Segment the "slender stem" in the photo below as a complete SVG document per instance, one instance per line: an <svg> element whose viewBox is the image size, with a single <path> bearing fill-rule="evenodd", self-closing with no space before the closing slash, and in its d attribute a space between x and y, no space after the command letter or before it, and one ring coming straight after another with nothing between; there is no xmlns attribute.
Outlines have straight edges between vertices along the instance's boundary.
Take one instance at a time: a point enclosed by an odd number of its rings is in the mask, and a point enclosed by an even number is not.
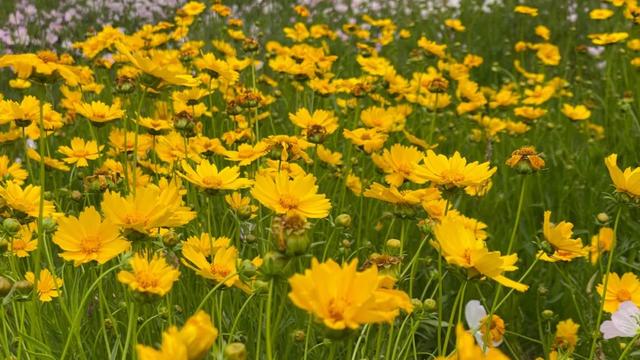
<svg viewBox="0 0 640 360"><path fill-rule="evenodd" d="M524 197L526 190L527 180L528 176L524 176L522 180L521 188L516 216L516 218L512 230L508 245L506 254L510 254L513 247L513 245L517 232L519 225L520 220L524 201Z"/></svg>
<svg viewBox="0 0 640 360"><path fill-rule="evenodd" d="M598 329L602 319L603 310L607 292L609 274L611 270L612 265L614 256L614 252L617 244L617 231L622 210L622 207L619 207L616 216L614 226L614 234L608 259L607 264L606 271L604 275L603 288L601 296L601 301L597 317L592 334L593 338L590 351L589 360L593 359L595 353L598 337L599 339L598 333L599 335Z"/></svg>
<svg viewBox="0 0 640 360"><path fill-rule="evenodd" d="M273 360L272 346L271 327L271 314L273 299L273 294L274 280L271 280L269 284L268 296L267 300L266 319L265 335L266 347L266 354L268 360Z"/></svg>
<svg viewBox="0 0 640 360"><path fill-rule="evenodd" d="M619 360L625 359L627 354L634 348L634 346L640 337L640 332L634 336L630 342L626 345L624 350L623 352L618 359Z"/></svg>
<svg viewBox="0 0 640 360"><path fill-rule="evenodd" d="M137 330L136 331L137 319L137 307L135 301L131 301L129 309L129 315L127 331L124 349L123 350L122 358L123 360L127 359L127 355L129 348L129 346L131 343L132 351L135 355L136 338L136 334Z"/></svg>

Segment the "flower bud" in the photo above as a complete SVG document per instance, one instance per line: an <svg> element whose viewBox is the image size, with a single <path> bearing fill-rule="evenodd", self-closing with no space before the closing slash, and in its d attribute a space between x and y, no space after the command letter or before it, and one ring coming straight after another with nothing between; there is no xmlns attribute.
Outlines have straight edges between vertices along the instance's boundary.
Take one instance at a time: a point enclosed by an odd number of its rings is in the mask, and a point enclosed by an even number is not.
<svg viewBox="0 0 640 360"><path fill-rule="evenodd" d="M337 226L348 228L351 226L352 220L351 216L348 214L344 213L339 215L335 218L335 222Z"/></svg>
<svg viewBox="0 0 640 360"><path fill-rule="evenodd" d="M553 311L549 309L544 309L541 314L543 318L544 319L548 320L552 318L554 316L554 312Z"/></svg>
<svg viewBox="0 0 640 360"><path fill-rule="evenodd" d="M298 330L294 330L292 334L293 340L296 342L302 342L305 340L306 336L305 332L304 330L296 329Z"/></svg>
<svg viewBox="0 0 640 360"><path fill-rule="evenodd" d="M598 214L597 215L596 217L598 222L603 223L607 223L610 219L608 215L606 213L602 212Z"/></svg>
<svg viewBox="0 0 640 360"><path fill-rule="evenodd" d="M247 357L246 347L243 343L235 342L227 345L224 350L224 358L230 360L245 360Z"/></svg>
<svg viewBox="0 0 640 360"><path fill-rule="evenodd" d="M275 251L270 251L264 255L263 259L263 263L260 268L262 273L268 276L272 277L279 276L283 275L286 267L288 263L288 259L284 255L279 252Z"/></svg>
<svg viewBox="0 0 640 360"><path fill-rule="evenodd" d="M400 240L396 239L390 239L386 241L386 246L391 249L398 249L402 246L402 242Z"/></svg>
<svg viewBox="0 0 640 360"><path fill-rule="evenodd" d="M4 277L0 276L0 297L4 297L5 296L10 292L13 285L12 284L10 280Z"/></svg>
<svg viewBox="0 0 640 360"><path fill-rule="evenodd" d="M19 221L13 218L7 218L3 220L2 224L3 228L8 234L13 236L14 235L21 229L21 226Z"/></svg>
<svg viewBox="0 0 640 360"><path fill-rule="evenodd" d="M435 311L437 307L437 303L435 299L430 298L425 300L424 299L423 305L425 310L430 311L430 312Z"/></svg>
<svg viewBox="0 0 640 360"><path fill-rule="evenodd" d="M54 232L57 226L57 224L53 218L47 217L42 220L42 224L43 228L44 231L50 233Z"/></svg>

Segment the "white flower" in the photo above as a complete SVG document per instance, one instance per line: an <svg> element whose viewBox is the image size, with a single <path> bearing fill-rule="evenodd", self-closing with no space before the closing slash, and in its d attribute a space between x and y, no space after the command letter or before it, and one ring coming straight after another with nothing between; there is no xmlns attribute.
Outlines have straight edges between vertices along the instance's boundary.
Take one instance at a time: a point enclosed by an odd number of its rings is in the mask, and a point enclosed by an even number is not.
<svg viewBox="0 0 640 360"><path fill-rule="evenodd" d="M481 328L487 317L487 312L485 308L481 305L480 301L476 300L471 300L466 304L465 309L465 318L468 326L471 332L474 336L477 342L480 347L484 347L484 336L481 330ZM502 342L502 337L496 341L492 341L492 347L498 347Z"/></svg>
<svg viewBox="0 0 640 360"><path fill-rule="evenodd" d="M611 320L604 321L600 327L600 331L602 332L604 339L609 339L617 337L634 337L640 330L640 309L631 301L626 301L621 304L616 312L612 314Z"/></svg>

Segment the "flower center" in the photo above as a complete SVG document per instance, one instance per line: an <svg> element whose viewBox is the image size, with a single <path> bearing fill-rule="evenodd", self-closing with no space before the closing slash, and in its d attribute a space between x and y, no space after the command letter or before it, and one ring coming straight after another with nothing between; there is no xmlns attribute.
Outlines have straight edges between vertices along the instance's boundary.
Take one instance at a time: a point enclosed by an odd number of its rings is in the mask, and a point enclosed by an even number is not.
<svg viewBox="0 0 640 360"><path fill-rule="evenodd" d="M464 175L461 173L455 170L446 170L442 172L442 177L445 183L458 183L464 180Z"/></svg>
<svg viewBox="0 0 640 360"><path fill-rule="evenodd" d="M494 342L499 342L502 340L505 330L504 321L497 315L493 315L489 324L486 323L489 322L488 316L487 316L481 320L481 324L480 331L484 338L487 330L489 330L490 340Z"/></svg>
<svg viewBox="0 0 640 360"><path fill-rule="evenodd" d="M88 235L83 241L81 245L83 252L87 254L93 254L97 252L98 252L99 248L100 248L101 242L99 237L94 235Z"/></svg>
<svg viewBox="0 0 640 360"><path fill-rule="evenodd" d="M329 303L328 310L329 314L331 318L337 321L341 321L344 319L344 315L345 309L347 305L346 301L345 301L341 299L331 299Z"/></svg>
<svg viewBox="0 0 640 360"><path fill-rule="evenodd" d="M282 195L280 198L279 203L283 208L288 209L296 209L298 206L299 202L297 198L293 196L289 195Z"/></svg>
<svg viewBox="0 0 640 360"><path fill-rule="evenodd" d="M631 300L631 294L628 290L624 289L619 289L616 295L618 301L621 302Z"/></svg>
<svg viewBox="0 0 640 360"><path fill-rule="evenodd" d="M203 177L202 181L206 186L214 188L219 188L222 184L222 179L218 177L206 176L208 177Z"/></svg>

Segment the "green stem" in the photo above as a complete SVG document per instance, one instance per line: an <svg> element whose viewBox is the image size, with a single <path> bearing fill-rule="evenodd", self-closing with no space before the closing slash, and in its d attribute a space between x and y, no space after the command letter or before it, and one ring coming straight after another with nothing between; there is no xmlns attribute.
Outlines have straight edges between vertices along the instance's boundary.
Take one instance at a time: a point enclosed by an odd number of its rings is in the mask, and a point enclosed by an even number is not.
<svg viewBox="0 0 640 360"><path fill-rule="evenodd" d="M600 305L597 317L592 334L593 338L591 346L590 354L588 359L591 360L593 359L595 352L597 343L599 331L598 331L602 318L603 313L604 305L606 298L608 283L609 274L611 270L612 265L614 256L614 252L617 244L617 231L622 210L622 207L619 207L616 216L613 230L614 234L608 259L607 264L606 271L604 275L604 279Z"/></svg>
<svg viewBox="0 0 640 360"><path fill-rule="evenodd" d="M630 342L626 345L624 350L623 352L618 359L619 360L625 359L627 354L633 349L636 343L640 337L640 332L634 336Z"/></svg>
<svg viewBox="0 0 640 360"><path fill-rule="evenodd" d="M269 283L266 314L265 338L266 344L266 350L267 360L273 360L271 329L271 314L273 299L273 294L274 280L271 280Z"/></svg>

